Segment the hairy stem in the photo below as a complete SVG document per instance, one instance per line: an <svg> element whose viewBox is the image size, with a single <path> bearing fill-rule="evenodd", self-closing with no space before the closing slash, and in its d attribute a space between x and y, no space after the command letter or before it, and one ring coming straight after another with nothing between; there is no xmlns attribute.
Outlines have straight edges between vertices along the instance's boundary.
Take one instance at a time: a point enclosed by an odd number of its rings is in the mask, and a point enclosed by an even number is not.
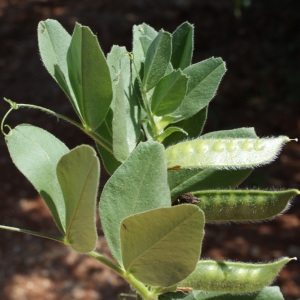
<svg viewBox="0 0 300 300"><path fill-rule="evenodd" d="M43 233L33 231L19 228L2 225L0 225L0 229L1 229L18 232L24 233L40 237L56 241L64 244L64 239L61 237L59 237Z"/></svg>
<svg viewBox="0 0 300 300"><path fill-rule="evenodd" d="M110 268L115 272L122 277L141 295L144 300L158 300L157 295L152 292L148 290L146 286L135 278L135 277L128 273L123 269L96 251L93 251L88 253L88 255L96 259L104 264Z"/></svg>
<svg viewBox="0 0 300 300"><path fill-rule="evenodd" d="M4 130L5 126L9 128L11 128L9 126L4 124L5 121L8 116L12 110L16 110L23 107L37 109L50 114L69 123L83 131L83 132L89 136L104 148L111 153L114 153L110 144L98 134L90 130L83 125L61 114L55 112L51 110L40 106L28 104L22 104L24 103L19 104L12 101L8 99L4 98L5 101L9 103L11 107L7 113L5 115L2 120L1 124L1 128L2 134L7 135Z"/></svg>

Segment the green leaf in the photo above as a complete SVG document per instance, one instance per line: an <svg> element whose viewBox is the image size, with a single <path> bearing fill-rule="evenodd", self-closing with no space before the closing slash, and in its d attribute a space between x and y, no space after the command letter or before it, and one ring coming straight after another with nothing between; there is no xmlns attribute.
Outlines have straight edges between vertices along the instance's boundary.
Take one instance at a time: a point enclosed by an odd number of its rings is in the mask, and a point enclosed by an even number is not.
<svg viewBox="0 0 300 300"><path fill-rule="evenodd" d="M141 23L143 24L133 26L133 47L134 63L139 73L141 69L141 65L144 63L146 54L149 47L152 41L154 40L158 33L155 29L148 25L144 23Z"/></svg>
<svg viewBox="0 0 300 300"><path fill-rule="evenodd" d="M278 286L273 286L269 287L266 287L259 291L251 294L242 294L238 295L225 293L213 292L209 292L199 291L195 290L188 294L180 292L174 293L168 293L159 297L159 300L175 300L179 299L186 300L271 300L269 299L276 300L284 300L283 296Z"/></svg>
<svg viewBox="0 0 300 300"><path fill-rule="evenodd" d="M156 138L157 141L161 143L166 138L170 135L175 132L179 132L185 134L186 137L187 135L187 133L182 129L178 127L172 126L170 127L169 127L158 136Z"/></svg>
<svg viewBox="0 0 300 300"><path fill-rule="evenodd" d="M95 222L96 220L95 212L96 208L96 201L98 190L100 175L100 168L99 161L93 148L87 145L82 145L73 149L59 160L57 167L57 176L64 196L66 212L66 234L65 238L74 250L84 253L94 250L97 239L97 234Z"/></svg>
<svg viewBox="0 0 300 300"><path fill-rule="evenodd" d="M50 74L59 85L68 97L72 104L79 117L82 117L77 103L74 97L72 89L70 85L68 74L67 58L67 54L71 41L71 37L68 32L64 29L58 21L49 19L48 20L39 22L38 29L38 42L40 54L45 67Z"/></svg>
<svg viewBox="0 0 300 300"><path fill-rule="evenodd" d="M192 193L194 196L200 199L200 202L196 205L204 211L206 219L206 222L225 222L232 221L239 222L264 220L267 219L272 218L286 210L292 197L299 194L299 190L293 189L292 190L278 191L243 190L206 190Z"/></svg>
<svg viewBox="0 0 300 300"><path fill-rule="evenodd" d="M170 61L171 55L171 34L167 32L161 30L149 47L145 58L144 69L143 86L143 90L147 92L153 88L165 74Z"/></svg>
<svg viewBox="0 0 300 300"><path fill-rule="evenodd" d="M156 116L160 116L167 115L173 112L180 105L184 98L186 94L187 84L188 78L179 70L172 72L165 76L159 81L154 90L151 100L151 110Z"/></svg>
<svg viewBox="0 0 300 300"><path fill-rule="evenodd" d="M185 193L194 192L201 190L214 189L223 189L228 188L233 189L239 185L250 175L252 171L251 169L231 170L203 169L205 170L193 169L183 169L179 170L168 170L168 180L171 192L171 197L172 201L176 200L178 196Z"/></svg>
<svg viewBox="0 0 300 300"><path fill-rule="evenodd" d="M213 139L221 138L219 139L228 138L258 138L258 136L257 136L254 128L252 127L242 127L240 128L233 129L229 130L225 130L210 132L205 134L200 137L203 138L208 139L215 138Z"/></svg>
<svg viewBox="0 0 300 300"><path fill-rule="evenodd" d="M180 142L181 142L187 138L187 136L191 139L199 137L202 131L206 121L208 109L208 105L206 107L202 109L197 113L191 117L187 119L180 121L176 123L176 126L182 129L186 134L178 132L177 132L168 137L170 138L165 139L163 143L165 147L176 144Z"/></svg>
<svg viewBox="0 0 300 300"><path fill-rule="evenodd" d="M112 175L115 171L121 164L115 157L114 155L101 145L98 143L97 142L96 146L99 153L101 157L105 169L109 175ZM104 123L102 123L99 128L101 129L105 127Z"/></svg>
<svg viewBox="0 0 300 300"><path fill-rule="evenodd" d="M119 166L120 166L121 162L118 161L115 157L112 150L113 146L112 129L112 123L113 113L111 109L109 109L104 121L94 132L97 136L100 136L102 141L105 140L106 144L111 151L110 151L105 147L99 143L96 143L97 149L102 159L103 164L108 174L112 175Z"/></svg>
<svg viewBox="0 0 300 300"><path fill-rule="evenodd" d="M248 263L205 260L200 260L197 264L196 269L186 278L177 285L179 286L186 287L190 287L197 290L209 291L213 292L234 293L238 294L255 292L272 283L283 266L293 258L284 257L271 263L258 263L254 264Z"/></svg>
<svg viewBox="0 0 300 300"><path fill-rule="evenodd" d="M174 68L175 69L179 69L183 70L191 64L192 57L194 45L194 26L187 22L185 22L178 27L172 34L172 53L171 62Z"/></svg>
<svg viewBox="0 0 300 300"><path fill-rule="evenodd" d="M109 66L113 84L114 97L111 107L113 111L112 129L113 143L113 149L115 157L121 162L126 159L136 146L140 135L141 126L140 122L141 116L141 109L133 91L131 80L131 71L130 60L125 47L114 46L108 55L107 60Z"/></svg>
<svg viewBox="0 0 300 300"><path fill-rule="evenodd" d="M147 285L165 287L175 284L190 274L195 269L201 250L201 245L204 234L204 215L196 206L188 205L181 205L173 207L157 209L138 214L125 218L122 222L120 229L123 262L125 270L130 273L136 278Z"/></svg>
<svg viewBox="0 0 300 300"><path fill-rule="evenodd" d="M88 27L76 23L69 49L67 55L67 60L70 82L75 95L80 112L85 123L93 130L97 128L103 121L106 115L112 100L112 86L109 69L104 55L95 36Z"/></svg>
<svg viewBox="0 0 300 300"><path fill-rule="evenodd" d="M220 58L211 58L192 65L183 70L183 73L187 75L189 79L188 82L187 94L185 98L179 108L174 111L172 115L177 117L177 121L183 120L192 116L202 109L208 105L210 101L214 96L216 92L220 82L223 76L226 71L225 62Z"/></svg>
<svg viewBox="0 0 300 300"><path fill-rule="evenodd" d="M166 149L166 154L168 169L178 165L182 168L209 168L226 169L230 168L234 169L247 168L252 168L267 164L274 160L277 156L283 145L290 140L288 137L284 136L273 138L238 138L214 139L216 138L207 139L201 138L180 143L177 144Z"/></svg>
<svg viewBox="0 0 300 300"><path fill-rule="evenodd" d="M171 192L172 201L176 200L179 195L190 192L201 190L234 188L240 184L249 176L253 169L229 170L206 169L202 170L196 169L182 169L180 170L170 170L168 173L168 180ZM212 132L201 136L208 139L211 138L258 138L253 128L237 128L237 129Z"/></svg>
<svg viewBox="0 0 300 300"><path fill-rule="evenodd" d="M122 264L120 237L119 233L121 221L125 218L131 215L152 209L171 206L170 193L167 180L167 172L164 152L164 148L161 144L150 141L140 143L125 162L119 167L106 183L101 196L100 207L100 214L103 230L112 253L121 266Z"/></svg>
<svg viewBox="0 0 300 300"><path fill-rule="evenodd" d="M31 125L23 124L15 127L5 138L9 152L14 163L17 167L33 185L37 191L41 194L50 210L56 224L63 235L66 229L65 210L65 206L63 197L56 174L56 169L58 162L63 155L68 153L69 149L58 139L48 132L38 127L33 126Z"/></svg>

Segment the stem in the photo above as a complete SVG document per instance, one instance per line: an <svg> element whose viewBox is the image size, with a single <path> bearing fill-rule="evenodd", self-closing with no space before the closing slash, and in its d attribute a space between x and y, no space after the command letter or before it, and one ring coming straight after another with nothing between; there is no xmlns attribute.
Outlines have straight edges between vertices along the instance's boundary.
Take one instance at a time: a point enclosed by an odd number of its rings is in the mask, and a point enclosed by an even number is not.
<svg viewBox="0 0 300 300"><path fill-rule="evenodd" d="M5 115L2 120L1 125L1 130L4 135L8 135L4 132L4 127L6 126L10 128L8 125L4 125L5 120L8 116L12 110L16 110L19 108L25 107L30 108L37 109L50 114L71 124L83 131L86 134L92 138L97 143L98 143L104 148L108 151L113 154L113 151L110 146L109 143L98 134L90 130L85 126L61 114L55 112L49 109L39 106L28 104L18 104L8 99L4 98L4 100L8 102L11 106L9 110Z"/></svg>
<svg viewBox="0 0 300 300"><path fill-rule="evenodd" d="M142 296L144 300L158 300L157 295L148 290L146 286L135 278L132 274L128 273L123 269L99 253L95 251L93 251L88 253L88 255L96 259L104 264L110 268L115 272L122 277L133 287L134 287L137 292Z"/></svg>
<svg viewBox="0 0 300 300"><path fill-rule="evenodd" d="M157 300L157 295L148 290L147 287L130 274L129 274L123 269L96 251L92 251L87 254L101 262L107 266L126 280L129 284L135 288L138 293L142 296L144 300ZM44 238L56 241L64 244L64 238L51 235L43 233L33 231L4 225L0 225L0 229L24 233Z"/></svg>
<svg viewBox="0 0 300 300"><path fill-rule="evenodd" d="M154 140L155 138L159 133L159 131L154 120L153 115L150 108L148 99L147 94L145 90L142 90L141 94L145 105L146 111L149 121L153 135Z"/></svg>
<svg viewBox="0 0 300 300"><path fill-rule="evenodd" d="M0 225L0 229L1 229L18 232L24 233L40 237L52 240L65 244L64 241L65 240L61 237L59 237L43 233L33 231L19 228L2 225Z"/></svg>
<svg viewBox="0 0 300 300"><path fill-rule="evenodd" d="M124 277L126 273L122 268L121 268L110 260L105 257L101 254L95 251L92 251L88 253L88 255L96 259L104 264L110 268L115 272L124 278L126 277Z"/></svg>
<svg viewBox="0 0 300 300"><path fill-rule="evenodd" d="M157 135L158 137L159 131L154 120L153 115L150 108L148 99L147 94L143 87L142 81L134 61L134 58L133 53L129 53L129 57L132 62L133 65L135 70L137 79L140 87L142 99L145 106L146 112L148 117L152 132L152 138L156 138ZM148 131L147 128L146 131Z"/></svg>

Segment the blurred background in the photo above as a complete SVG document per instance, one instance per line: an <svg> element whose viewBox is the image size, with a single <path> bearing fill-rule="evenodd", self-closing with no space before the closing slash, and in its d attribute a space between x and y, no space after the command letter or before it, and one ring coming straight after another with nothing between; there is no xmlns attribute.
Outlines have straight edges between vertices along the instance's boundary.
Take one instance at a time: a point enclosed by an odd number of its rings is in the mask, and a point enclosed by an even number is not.
<svg viewBox="0 0 300 300"><path fill-rule="evenodd" d="M36 33L38 22L50 18L56 19L71 33L76 22L89 26L97 35L102 48L106 54L113 44L124 45L131 49L131 30L133 25L145 22L157 29L163 28L172 32L185 20L195 25L195 49L193 61L197 62L212 56L221 57L226 61L228 70L211 105L205 132L240 127L255 127L259 136L287 135L291 138L300 138L300 0L220 0L216 1L202 0L130 0L126 1L112 0L34 0L0 0L0 98L6 97L20 103L29 103L48 107L68 116L73 117L70 103L43 67L39 56ZM54 300L80 300L118 299L119 292L130 292L130 288L116 275L96 261L55 243L36 237L0 230L0 300L33 300L37 299ZM207 225L202 255L206 258L239 260L252 262L273 260L282 256L300 257L300 205L298 196L287 213L272 221L252 224ZM56 228L46 207L31 186L12 164L2 137L0 143L0 223L57 235ZM257 169L242 187L269 189L300 188L300 145L292 141L283 150L279 158L270 165ZM10 115L8 122L12 126L22 123L29 123L40 126L62 139L71 148L80 143L92 143L80 131L38 111L30 110L19 110ZM282 271L276 282L281 288L286 300L300 299L300 262L292 261ZM98 221L99 237L97 249L109 256L109 252ZM1 119L10 106L0 99L0 113ZM102 186L106 177L103 172Z"/></svg>

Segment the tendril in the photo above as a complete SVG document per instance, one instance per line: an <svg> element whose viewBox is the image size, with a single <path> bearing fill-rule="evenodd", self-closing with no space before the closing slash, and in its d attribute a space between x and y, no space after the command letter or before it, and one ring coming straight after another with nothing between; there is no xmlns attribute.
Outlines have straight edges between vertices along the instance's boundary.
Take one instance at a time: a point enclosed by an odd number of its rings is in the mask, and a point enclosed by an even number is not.
<svg viewBox="0 0 300 300"><path fill-rule="evenodd" d="M10 113L12 112L10 111L17 110L19 107L19 105L11 100L6 98L4 98L4 102L5 101L10 104L10 108L4 116L1 122L1 132L4 136L8 136L11 132L12 128L9 125L5 124L5 121ZM7 131L6 133L4 128L8 128L9 129L8 133Z"/></svg>

